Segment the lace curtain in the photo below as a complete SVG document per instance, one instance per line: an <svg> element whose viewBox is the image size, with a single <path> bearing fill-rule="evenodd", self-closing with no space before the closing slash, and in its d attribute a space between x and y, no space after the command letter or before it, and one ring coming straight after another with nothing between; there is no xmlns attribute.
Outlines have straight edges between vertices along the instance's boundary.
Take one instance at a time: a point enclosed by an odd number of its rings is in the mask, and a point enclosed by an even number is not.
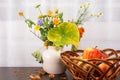
<svg viewBox="0 0 120 80"><path fill-rule="evenodd" d="M79 49L84 49L89 46L95 47L96 46L101 49L108 47L116 49L119 49L120 41L120 36L119 38L120 31L119 33L120 27L120 5L119 7L120 1L118 0L72 0L23 0L0 0L0 66L40 66L40 64L36 62L34 58L31 56L32 52L38 49L44 50L42 43L42 41L37 38L31 33L30 34L29 30L21 17L18 16L18 12L21 11L23 11L26 16L27 17L35 20L36 16L37 14L38 16L38 11L34 8L36 4L40 3L41 5L41 9L44 13L48 11L49 9L54 10L57 8L61 11L65 12L64 13L64 19L67 20L71 19L76 17L77 11L81 3L90 2L91 2L91 7L90 11L93 12L103 11L103 15L102 17L97 19L93 19L85 23L84 26L86 31L83 38L81 40L79 47Z"/></svg>

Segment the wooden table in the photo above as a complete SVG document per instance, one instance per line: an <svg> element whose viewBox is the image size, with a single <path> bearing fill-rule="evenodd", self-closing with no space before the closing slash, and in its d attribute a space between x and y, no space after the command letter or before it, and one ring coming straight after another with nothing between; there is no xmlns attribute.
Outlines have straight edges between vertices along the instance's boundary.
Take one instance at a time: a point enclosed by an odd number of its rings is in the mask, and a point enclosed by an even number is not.
<svg viewBox="0 0 120 80"><path fill-rule="evenodd" d="M0 67L0 80L31 80L29 76L33 74L39 75L41 73L39 71L42 69L39 67ZM70 74L69 71L66 71L64 75L66 76L66 79L62 79L61 76L64 74L56 75L55 74L55 78L51 79L50 79L48 74L47 74L40 76L41 78L41 80L73 80L73 79ZM116 80L120 80L120 77L116 79Z"/></svg>
<svg viewBox="0 0 120 80"><path fill-rule="evenodd" d="M39 67L0 67L0 80L31 80L29 76L33 74L39 75L41 73L39 71L42 69ZM61 79L61 76L64 74L57 75L56 74L54 79L50 79L48 74L47 74L40 76L41 78L41 80L73 80L72 77L71 77L69 72L67 70L64 75L66 76L66 79Z"/></svg>

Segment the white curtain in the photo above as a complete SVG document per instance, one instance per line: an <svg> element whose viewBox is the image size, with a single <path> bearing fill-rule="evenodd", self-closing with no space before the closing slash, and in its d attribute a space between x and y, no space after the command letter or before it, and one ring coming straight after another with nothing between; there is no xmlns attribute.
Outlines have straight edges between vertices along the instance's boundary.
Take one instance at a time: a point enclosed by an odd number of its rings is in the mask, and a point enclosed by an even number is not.
<svg viewBox="0 0 120 80"><path fill-rule="evenodd" d="M120 28L120 0L0 0L0 66L40 66L40 64L35 61L31 54L36 50L40 48L42 50L44 50L43 45L41 40L40 40L31 33L29 31L26 24L24 23L23 18L19 17L18 14L19 11L23 11L26 16L27 17L33 19L34 21L38 14L38 11L34 8L36 4L41 4L41 9L43 12L44 14L48 9L55 10L57 7L60 11L64 12L64 19L67 20L71 19L76 17L77 11L81 3L90 2L91 2L91 7L90 11L93 12L103 11L103 16L97 19L93 19L89 21L84 24L85 30L86 31L82 39L81 40L79 47L79 49L85 49L85 48L90 46L94 47L97 46L101 49L108 48L120 49L120 35L119 37L120 31L119 32Z"/></svg>

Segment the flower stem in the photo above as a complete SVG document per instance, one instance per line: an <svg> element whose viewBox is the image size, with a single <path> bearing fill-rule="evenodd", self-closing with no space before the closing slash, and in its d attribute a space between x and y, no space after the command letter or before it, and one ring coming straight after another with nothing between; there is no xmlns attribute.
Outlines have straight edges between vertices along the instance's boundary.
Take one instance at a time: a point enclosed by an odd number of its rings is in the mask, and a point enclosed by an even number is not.
<svg viewBox="0 0 120 80"><path fill-rule="evenodd" d="M34 34L36 37L40 39L41 38L37 35L31 30L29 31Z"/></svg>
<svg viewBox="0 0 120 80"><path fill-rule="evenodd" d="M39 11L42 16L42 10L41 12L40 8L38 8Z"/></svg>

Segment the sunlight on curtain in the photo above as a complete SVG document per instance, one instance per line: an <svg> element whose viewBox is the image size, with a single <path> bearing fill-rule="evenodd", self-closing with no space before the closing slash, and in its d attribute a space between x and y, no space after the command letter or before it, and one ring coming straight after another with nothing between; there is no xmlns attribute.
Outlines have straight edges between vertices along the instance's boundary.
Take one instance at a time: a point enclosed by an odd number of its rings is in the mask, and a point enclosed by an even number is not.
<svg viewBox="0 0 120 80"><path fill-rule="evenodd" d="M83 38L81 40L81 44L80 42L79 48L83 49L89 46L97 46L102 49L107 47L111 47L117 49L119 49L120 41L120 36L119 38L120 31L119 33L120 27L120 8L119 3L120 5L120 0L104 0L104 3L103 0L23 0L0 0L0 66L40 66L40 64L36 62L34 58L31 56L32 52L40 48L41 48L42 51L45 48L42 48L42 41L37 38L31 33L29 31L26 24L24 22L22 18L18 16L18 12L21 11L23 11L26 16L27 17L36 20L37 14L38 16L38 11L34 8L36 4L41 3L41 11L42 9L43 13L46 13L48 9L55 10L57 7L60 11L64 12L64 19L66 20L73 19L76 17L78 8L81 3L84 3L88 1L91 2L91 7L90 11L94 13L96 13L99 11L103 11L103 15L102 17L97 19L93 19L88 22L84 25L86 31Z"/></svg>

